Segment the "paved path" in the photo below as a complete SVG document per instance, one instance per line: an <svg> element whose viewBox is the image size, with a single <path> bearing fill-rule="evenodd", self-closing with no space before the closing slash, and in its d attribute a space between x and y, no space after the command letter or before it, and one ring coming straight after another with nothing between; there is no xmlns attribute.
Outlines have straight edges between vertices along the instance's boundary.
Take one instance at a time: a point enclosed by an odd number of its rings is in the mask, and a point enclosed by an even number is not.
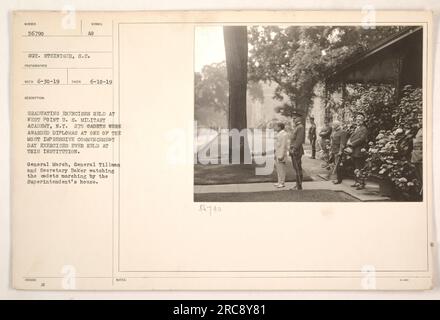
<svg viewBox="0 0 440 320"><path fill-rule="evenodd" d="M386 201L390 198L379 195L379 186L369 182L364 190L357 190L349 186L355 182L352 180L344 180L342 184L335 185L330 181L321 180L319 181L315 180L310 182L303 182L303 189L308 190L323 190L342 191L352 196L361 201ZM274 187L273 183L261 183L239 184L217 185L210 185L202 186L198 185L194 186L194 193L223 193L246 192L283 191L287 190L295 185L294 181L293 183L286 183L286 188L278 188ZM294 192L302 192L300 191L291 191Z"/></svg>

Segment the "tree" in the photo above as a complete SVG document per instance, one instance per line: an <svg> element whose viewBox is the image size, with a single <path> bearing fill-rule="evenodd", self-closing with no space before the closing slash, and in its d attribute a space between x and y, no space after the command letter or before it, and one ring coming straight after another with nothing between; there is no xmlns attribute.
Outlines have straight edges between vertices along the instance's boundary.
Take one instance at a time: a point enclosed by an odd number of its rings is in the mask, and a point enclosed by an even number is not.
<svg viewBox="0 0 440 320"><path fill-rule="evenodd" d="M248 81L247 88L248 93L251 100L255 102L264 103L264 93L261 82L259 80L258 82L252 81Z"/></svg>
<svg viewBox="0 0 440 320"><path fill-rule="evenodd" d="M218 127L226 127L227 125L226 119L228 112L228 94L229 86L226 73L226 65L225 61L220 63L214 63L209 65L205 65L200 72L195 72L195 120L204 125L210 126L214 125Z"/></svg>
<svg viewBox="0 0 440 320"><path fill-rule="evenodd" d="M195 72L195 79L194 83L195 89L194 95L195 103L195 120L200 124L207 126L213 126L225 128L229 125L227 122L229 106L229 83L227 77L226 64L224 60L222 62L205 65L200 72ZM250 99L264 103L264 93L260 82L249 81L247 84L247 89Z"/></svg>
<svg viewBox="0 0 440 320"><path fill-rule="evenodd" d="M229 83L229 125L230 129L236 129L240 130L246 128L247 124L246 117L246 100L247 78L248 50L247 27L245 26L226 26L223 28L224 32L224 40L226 57L227 75Z"/></svg>
<svg viewBox="0 0 440 320"><path fill-rule="evenodd" d="M229 85L229 128L239 130L246 129L247 125L246 106L246 102L248 62L248 51L247 26L223 26L227 74ZM231 137L229 145L230 147L229 154L231 160L234 154L238 151L240 155L240 163L244 163L245 159L250 159L250 151L246 133L242 139L240 139L240 146L234 146L234 141Z"/></svg>
<svg viewBox="0 0 440 320"><path fill-rule="evenodd" d="M401 27L387 27L381 26L374 29L367 29L360 27L325 26L309 27L297 27L260 26L249 28L248 36L250 45L249 56L249 78L255 81L274 81L277 85L274 98L281 101L286 97L288 101L278 109L284 116L289 116L293 108L301 108L307 113L314 95L313 90L316 83L322 80L338 66L352 57L363 52L375 44L400 30Z"/></svg>

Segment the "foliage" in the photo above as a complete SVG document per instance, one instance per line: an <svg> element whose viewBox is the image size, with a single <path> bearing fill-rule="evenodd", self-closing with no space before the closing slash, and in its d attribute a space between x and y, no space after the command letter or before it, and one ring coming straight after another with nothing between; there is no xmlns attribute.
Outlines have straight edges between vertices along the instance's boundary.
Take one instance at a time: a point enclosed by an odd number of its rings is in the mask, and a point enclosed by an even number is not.
<svg viewBox="0 0 440 320"><path fill-rule="evenodd" d="M422 89L409 86L404 87L398 106L394 101L394 88L383 86L359 85L349 88L346 100L346 106L352 114L360 111L365 115L366 125L369 131L368 142L368 147L362 150L366 159L366 166L361 170L357 170L353 173L360 180L373 176L379 177L386 183L390 183L394 191L394 195L405 200L421 200L422 181L417 180L415 166L411 162L412 141L420 126L420 119L422 115ZM351 169L351 148L345 148L343 156L343 165L345 169ZM351 120L344 124L344 129L351 135L355 126Z"/></svg>
<svg viewBox="0 0 440 320"><path fill-rule="evenodd" d="M255 102L264 103L264 94L261 82L249 81L248 80L247 89L247 90L251 99Z"/></svg>
<svg viewBox="0 0 440 320"><path fill-rule="evenodd" d="M229 107L229 83L227 79L226 62L221 62L203 66L201 72L195 72L195 120L204 125L226 127L227 125L226 121ZM260 82L249 81L247 85L250 99L264 103L264 93Z"/></svg>
<svg viewBox="0 0 440 320"><path fill-rule="evenodd" d="M380 85L382 86L364 84L347 87L347 96L345 100L346 105L350 112L353 116L359 113L365 114L365 124L368 129L368 140L374 140L380 130L390 130L394 127L395 121L393 114L396 108L395 101L395 89L390 86Z"/></svg>
<svg viewBox="0 0 440 320"><path fill-rule="evenodd" d="M307 112L313 97L313 88L318 81L322 80L339 65L353 55L364 51L379 41L399 31L401 27L377 27L373 29L358 27L325 26L311 27L293 26L289 27L269 26L248 27L249 51L249 79L256 81L274 81L277 85L275 91L274 98L281 101L287 98L286 108L280 108L280 112L284 115L289 116L289 108L302 108Z"/></svg>
<svg viewBox="0 0 440 320"><path fill-rule="evenodd" d="M408 85L403 88L402 97L399 104L398 108L393 116L394 121L397 126L405 130L410 130L414 134L416 133L419 126L419 119L422 115L423 108L422 103L423 103L422 90L421 88L413 88Z"/></svg>
<svg viewBox="0 0 440 320"><path fill-rule="evenodd" d="M220 63L215 63L204 66L201 72L195 74L195 105L196 111L200 108L209 108L217 112L226 112L228 107L228 85L225 61Z"/></svg>
<svg viewBox="0 0 440 320"><path fill-rule="evenodd" d="M367 165L361 173L367 176L375 175L382 177L384 181L389 181L402 198L410 200L421 200L421 195L422 181L419 181L416 176L416 169L410 160L412 148L412 140L420 127L418 118L422 113L422 97L420 89L413 89L408 85L403 92L403 96L398 106L394 111L392 118L396 121L392 130L380 130L376 137L369 144Z"/></svg>
<svg viewBox="0 0 440 320"><path fill-rule="evenodd" d="M275 112L279 113L285 117L292 117L294 109L291 104L286 102L281 105L278 106L274 108Z"/></svg>
<svg viewBox="0 0 440 320"><path fill-rule="evenodd" d="M374 142L370 142L367 161L367 166L364 171L368 176L377 175L381 177L386 181L390 181L394 189L398 190L402 197L411 200L418 200L420 196L419 191L421 188L421 181L417 181L415 168L408 158L406 150L401 148L401 141L408 138L400 127L394 131L388 130L381 130Z"/></svg>

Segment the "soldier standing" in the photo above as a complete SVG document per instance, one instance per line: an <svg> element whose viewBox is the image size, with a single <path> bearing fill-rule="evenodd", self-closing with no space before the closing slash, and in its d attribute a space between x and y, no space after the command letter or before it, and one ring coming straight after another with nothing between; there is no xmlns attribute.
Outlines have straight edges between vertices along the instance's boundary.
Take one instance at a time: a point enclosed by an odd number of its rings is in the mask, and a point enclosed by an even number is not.
<svg viewBox="0 0 440 320"><path fill-rule="evenodd" d="M420 182L420 190L419 192L422 196L423 184L423 131L422 127L423 119L423 115L419 113L418 118L418 129L417 133L413 139L413 149L411 153L411 161L415 167L415 172L417 180Z"/></svg>
<svg viewBox="0 0 440 320"><path fill-rule="evenodd" d="M295 126L293 130L290 142L290 154L292 162L293 168L296 174L296 186L291 189L293 190L302 190L302 184L303 176L301 160L302 156L304 153L303 144L305 140L305 129L301 119L303 115L302 110L294 109L292 116L294 125Z"/></svg>
<svg viewBox="0 0 440 320"><path fill-rule="evenodd" d="M368 136L368 130L364 123L365 121L365 117L362 113L358 113L356 117L356 128L350 137L348 141L347 145L353 149L352 158L354 163L355 171L355 183L350 187L356 187L357 191L365 188L365 179L358 174L364 168L365 164L365 156L362 152L362 148L364 148L367 142Z"/></svg>
<svg viewBox="0 0 440 320"><path fill-rule="evenodd" d="M332 131L332 127L330 125L330 121L327 117L324 120L324 127L320 130L319 134L320 138L319 144L320 142L320 147L322 151L322 159L328 162L330 157L328 148L331 136ZM323 167L327 167L328 166L327 162Z"/></svg>
<svg viewBox="0 0 440 320"><path fill-rule="evenodd" d="M337 184L342 183L343 176L342 175L342 162L341 164L343 152L345 148L347 141L347 134L338 120L333 123L333 128L331 138L331 148L332 158L334 162L337 179L332 183Z"/></svg>
<svg viewBox="0 0 440 320"><path fill-rule="evenodd" d="M315 159L316 153L316 137L317 139L316 132L316 125L314 121L314 117L310 117L309 119L310 121L310 127L308 131L308 137L311 144L312 152L312 154L311 159Z"/></svg>

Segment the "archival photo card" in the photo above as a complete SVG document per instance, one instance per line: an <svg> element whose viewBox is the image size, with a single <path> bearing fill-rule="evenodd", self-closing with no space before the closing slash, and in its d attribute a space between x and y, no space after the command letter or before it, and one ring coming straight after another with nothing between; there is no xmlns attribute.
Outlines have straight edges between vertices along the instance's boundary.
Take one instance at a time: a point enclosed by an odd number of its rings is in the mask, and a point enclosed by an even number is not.
<svg viewBox="0 0 440 320"><path fill-rule="evenodd" d="M73 11L16 11L12 13L11 132L12 287L24 290L423 290L433 288L434 248L432 225L432 13L421 11L289 11L81 12Z"/></svg>

